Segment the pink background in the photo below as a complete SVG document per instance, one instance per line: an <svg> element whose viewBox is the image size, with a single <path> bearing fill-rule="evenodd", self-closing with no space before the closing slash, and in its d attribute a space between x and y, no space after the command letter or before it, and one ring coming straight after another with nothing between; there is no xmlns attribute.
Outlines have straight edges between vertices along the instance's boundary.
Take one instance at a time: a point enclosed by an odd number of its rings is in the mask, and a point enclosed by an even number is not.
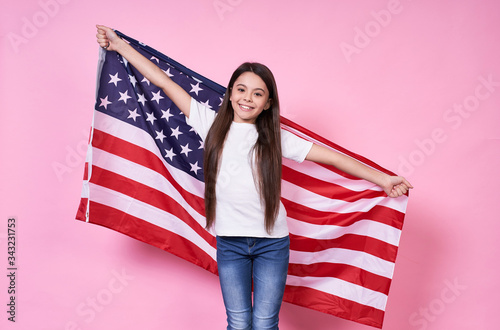
<svg viewBox="0 0 500 330"><path fill-rule="evenodd" d="M1 329L223 329L225 316L217 277L170 254L104 228L74 220L79 201L86 144L93 111L98 47L95 41L95 23L106 24L148 44L202 74L225 85L236 66L246 60L262 61L272 69L278 81L283 115L329 139L407 177L416 188L412 191L383 329L498 329L497 320L500 268L499 260L500 204L498 192L500 159L500 5L497 1L455 0L269 1L265 0L119 1L24 0L9 3L0 13L1 34L0 139L1 150L0 195L0 325ZM281 313L281 329L332 329L355 330L369 327L285 303ZM16 324L7 321L8 284L7 271L7 218L17 218L17 307Z"/></svg>

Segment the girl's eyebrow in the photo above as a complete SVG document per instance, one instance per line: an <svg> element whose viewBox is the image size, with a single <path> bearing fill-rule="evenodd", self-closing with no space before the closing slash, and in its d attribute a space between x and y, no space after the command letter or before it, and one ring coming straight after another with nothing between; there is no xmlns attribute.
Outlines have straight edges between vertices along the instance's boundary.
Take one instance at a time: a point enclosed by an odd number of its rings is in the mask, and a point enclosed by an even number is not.
<svg viewBox="0 0 500 330"><path fill-rule="evenodd" d="M244 84L242 83L238 83L240 84L237 84L237 86L242 86L246 88L248 87ZM264 92L266 91L262 88L256 88L253 90L260 90Z"/></svg>

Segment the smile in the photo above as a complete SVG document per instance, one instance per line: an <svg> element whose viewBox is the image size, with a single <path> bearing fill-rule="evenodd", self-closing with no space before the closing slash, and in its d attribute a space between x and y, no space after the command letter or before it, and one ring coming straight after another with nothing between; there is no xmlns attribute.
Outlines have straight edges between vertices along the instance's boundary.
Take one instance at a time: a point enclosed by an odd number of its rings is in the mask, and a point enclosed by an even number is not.
<svg viewBox="0 0 500 330"><path fill-rule="evenodd" d="M239 106L241 110L245 111L249 111L253 110L253 108L248 106L242 105L240 104Z"/></svg>

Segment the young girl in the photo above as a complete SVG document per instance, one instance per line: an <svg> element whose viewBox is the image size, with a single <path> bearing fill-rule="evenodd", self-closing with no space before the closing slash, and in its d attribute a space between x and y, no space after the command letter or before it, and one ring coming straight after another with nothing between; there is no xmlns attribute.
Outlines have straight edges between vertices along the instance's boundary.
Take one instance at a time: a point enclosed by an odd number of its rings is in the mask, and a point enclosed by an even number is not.
<svg viewBox="0 0 500 330"><path fill-rule="evenodd" d="M280 129L279 102L275 80L271 72L266 66L256 63L245 63L238 67L231 77L223 101L217 114L196 101L183 89L170 79L163 71L121 39L110 28L98 25L97 41L101 47L121 54L152 83L161 88L185 115L187 120L204 141L205 208L207 223L207 229L213 227L217 237L217 262L222 293L227 315L228 329L278 329L278 318L286 281L289 256L289 242L285 209L280 201L281 189L281 162L283 156L299 162L306 160L332 165L345 172L377 184L391 197L399 197L413 187L402 177L388 175L366 166L349 157L302 139L286 131ZM218 173L238 173L230 176L230 182L218 180Z"/></svg>

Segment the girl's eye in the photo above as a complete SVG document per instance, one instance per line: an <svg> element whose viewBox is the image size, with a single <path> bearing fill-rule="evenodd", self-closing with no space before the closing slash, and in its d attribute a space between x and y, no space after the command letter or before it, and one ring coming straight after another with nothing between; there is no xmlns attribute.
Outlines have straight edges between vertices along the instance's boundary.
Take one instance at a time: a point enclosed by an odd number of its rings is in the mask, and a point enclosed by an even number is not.
<svg viewBox="0 0 500 330"><path fill-rule="evenodd" d="M240 92L244 92L244 89L240 88L238 88L239 93Z"/></svg>
<svg viewBox="0 0 500 330"><path fill-rule="evenodd" d="M263 95L260 93L255 93L255 95L259 97Z"/></svg>

